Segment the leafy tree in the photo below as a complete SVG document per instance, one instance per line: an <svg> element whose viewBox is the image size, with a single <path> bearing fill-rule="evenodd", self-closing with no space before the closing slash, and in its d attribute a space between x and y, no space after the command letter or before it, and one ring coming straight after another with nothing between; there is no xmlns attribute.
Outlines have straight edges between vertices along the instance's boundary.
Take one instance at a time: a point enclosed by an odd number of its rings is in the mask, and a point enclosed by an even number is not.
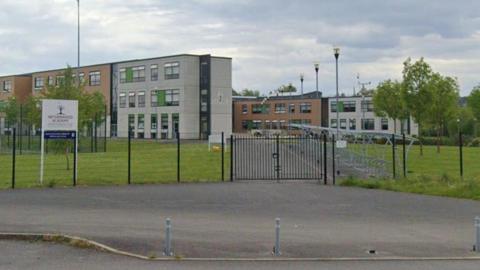
<svg viewBox="0 0 480 270"><path fill-rule="evenodd" d="M409 58L403 63L404 67L402 72L403 74L403 88L402 86L404 100L409 113L418 124L419 129L420 149L421 156L423 153L423 149L421 141L421 135L422 131L421 129L425 124L429 116L429 108L432 97L432 93L428 85L433 75L433 72L430 66L425 62L423 58L412 64L411 59Z"/></svg>
<svg viewBox="0 0 480 270"><path fill-rule="evenodd" d="M397 120L404 120L407 116L405 105L402 94L402 84L397 81L387 80L380 83L377 87L373 93L373 101L375 114L382 117L386 116L394 120L394 133L398 132L397 131Z"/></svg>
<svg viewBox="0 0 480 270"><path fill-rule="evenodd" d="M233 89L232 90L232 96L238 96L241 94L239 93Z"/></svg>
<svg viewBox="0 0 480 270"><path fill-rule="evenodd" d="M427 86L427 91L430 92L431 99L427 106L428 114L427 123L432 125L436 131L437 137L437 152L440 152L441 138L449 120L454 119L457 114L459 94L459 87L457 81L450 77L444 77L437 73L434 73L431 78Z"/></svg>
<svg viewBox="0 0 480 270"><path fill-rule="evenodd" d="M11 127L17 123L17 121L19 114L19 104L16 98L14 97L10 97L7 101L2 111L5 113L5 120L7 124Z"/></svg>
<svg viewBox="0 0 480 270"><path fill-rule="evenodd" d="M241 91L241 95L244 96L253 96L258 97L260 96L260 92L257 90L251 90L246 88Z"/></svg>
<svg viewBox="0 0 480 270"><path fill-rule="evenodd" d="M474 133L476 132L477 121L480 121L480 85L479 85L475 87L474 87L469 96L467 100L467 106L471 109L474 119L474 125L475 125L474 129ZM474 134L474 136L477 136L477 134Z"/></svg>
<svg viewBox="0 0 480 270"><path fill-rule="evenodd" d="M28 125L30 130L32 126L37 126L38 128L41 124L41 107L39 98L33 96L29 96L25 102L23 109L24 111L24 123Z"/></svg>
<svg viewBox="0 0 480 270"><path fill-rule="evenodd" d="M64 79L60 81L59 86L48 85L41 98L50 99L78 100L78 121L79 125L78 129L80 132L84 128L92 129L92 125L95 120L98 124L98 116L103 115L105 108L105 101L103 96L100 92L96 91L92 93L86 92L84 88L86 81L82 84L78 84L75 82L73 70L68 66L63 75ZM67 164L67 170L69 170L69 162L68 155L73 143L69 140L58 140L54 142L54 150L58 152L64 151L65 153Z"/></svg>
<svg viewBox="0 0 480 270"><path fill-rule="evenodd" d="M296 87L294 86L290 83L287 85L283 85L281 86L276 90L280 93L293 93L297 91Z"/></svg>

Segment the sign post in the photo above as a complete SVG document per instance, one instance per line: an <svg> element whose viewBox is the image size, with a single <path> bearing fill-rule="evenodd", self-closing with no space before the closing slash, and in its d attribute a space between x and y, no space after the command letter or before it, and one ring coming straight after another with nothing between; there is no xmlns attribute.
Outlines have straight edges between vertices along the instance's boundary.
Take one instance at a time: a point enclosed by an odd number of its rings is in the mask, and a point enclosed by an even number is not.
<svg viewBox="0 0 480 270"><path fill-rule="evenodd" d="M42 119L41 142L40 178L40 184L43 184L44 174L44 151L45 139L70 139L74 140L74 168L73 177L74 185L76 184L77 172L77 163L78 141L78 100L52 100L44 99L42 102Z"/></svg>

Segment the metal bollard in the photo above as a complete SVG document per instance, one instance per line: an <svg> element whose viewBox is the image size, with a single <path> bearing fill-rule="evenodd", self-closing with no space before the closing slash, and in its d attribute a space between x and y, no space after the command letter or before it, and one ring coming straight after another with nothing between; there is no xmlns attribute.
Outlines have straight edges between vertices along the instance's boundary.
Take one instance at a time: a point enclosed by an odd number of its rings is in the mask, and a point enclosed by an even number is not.
<svg viewBox="0 0 480 270"><path fill-rule="evenodd" d="M275 221L275 241L274 252L274 256L279 256L281 255L280 248L280 218L276 218Z"/></svg>
<svg viewBox="0 0 480 270"><path fill-rule="evenodd" d="M475 220L476 238L476 242L474 247L474 251L476 252L480 252L480 218L478 215L476 218L475 216Z"/></svg>
<svg viewBox="0 0 480 270"><path fill-rule="evenodd" d="M173 256L173 253L171 249L171 238L172 240L171 231L171 222L170 218L167 218L165 224L165 240L164 255L167 256Z"/></svg>

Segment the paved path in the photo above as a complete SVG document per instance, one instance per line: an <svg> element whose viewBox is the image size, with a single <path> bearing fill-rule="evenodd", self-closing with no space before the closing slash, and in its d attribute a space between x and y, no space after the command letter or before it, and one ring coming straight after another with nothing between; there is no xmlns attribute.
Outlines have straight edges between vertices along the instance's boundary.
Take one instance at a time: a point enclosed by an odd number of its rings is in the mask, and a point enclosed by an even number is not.
<svg viewBox="0 0 480 270"><path fill-rule="evenodd" d="M163 231L165 217L172 217L174 246L177 255L192 257L270 257L274 239L274 218L282 218L281 240L283 256L298 257L354 257L377 256L473 256L471 249L474 237L473 217L480 214L480 202L381 191L319 185L312 183L263 183L187 184L171 185L49 189L5 190L0 192L0 232L42 232L71 234L95 240L123 250L144 254L162 254ZM367 255L369 249L377 250L378 255Z"/></svg>
<svg viewBox="0 0 480 270"><path fill-rule="evenodd" d="M85 249L79 249L57 244L20 242L0 241L0 270L23 270L27 269L44 270L60 270L69 269L102 270L106 269L125 270L137 269L142 270L154 270L165 269L174 270L178 269L213 270L219 269L240 270L261 269L268 270L296 269L315 270L321 269L336 270L374 270L378 269L401 270L410 269L415 270L419 269L426 270L478 270L480 261L412 261L356 262L187 262L183 261L159 262L142 261L138 260Z"/></svg>

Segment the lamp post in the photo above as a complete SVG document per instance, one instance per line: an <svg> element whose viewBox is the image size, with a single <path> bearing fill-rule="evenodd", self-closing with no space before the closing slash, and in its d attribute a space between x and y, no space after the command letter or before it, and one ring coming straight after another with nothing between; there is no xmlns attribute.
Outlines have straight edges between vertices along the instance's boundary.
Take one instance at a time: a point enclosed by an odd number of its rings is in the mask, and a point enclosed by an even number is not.
<svg viewBox="0 0 480 270"><path fill-rule="evenodd" d="M318 78L319 64L320 63L316 62L314 64L316 75L316 97L319 98L319 93L318 82Z"/></svg>
<svg viewBox="0 0 480 270"><path fill-rule="evenodd" d="M77 2L77 68L76 75L77 85L79 88L80 82L79 77L80 59L80 0L76 0Z"/></svg>
<svg viewBox="0 0 480 270"><path fill-rule="evenodd" d="M304 75L302 72L300 75L301 89L301 95L303 99L303 89Z"/></svg>
<svg viewBox="0 0 480 270"><path fill-rule="evenodd" d="M334 49L334 53L336 65L336 101L337 107L336 111L337 131L337 137L338 139L339 129L339 108L340 108L339 104L339 100L338 81L338 60L340 52L340 48L336 47Z"/></svg>

